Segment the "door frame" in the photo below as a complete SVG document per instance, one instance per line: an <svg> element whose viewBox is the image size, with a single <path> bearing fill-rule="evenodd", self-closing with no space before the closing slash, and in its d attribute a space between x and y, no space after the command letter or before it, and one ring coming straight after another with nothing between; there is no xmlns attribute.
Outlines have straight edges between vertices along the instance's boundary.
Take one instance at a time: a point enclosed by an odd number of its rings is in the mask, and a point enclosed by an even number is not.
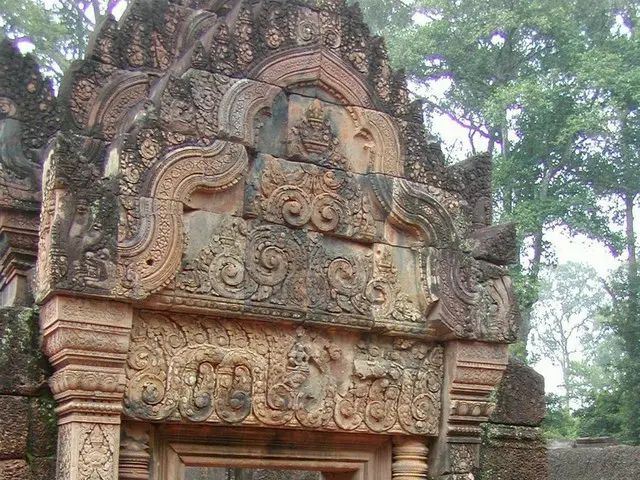
<svg viewBox="0 0 640 480"><path fill-rule="evenodd" d="M392 473L392 436L355 433L335 433L243 427L214 427L202 425L162 424L155 431L155 441L152 480L184 480L186 466L209 467L283 469L292 470L310 470L322 472L322 478L328 480L390 480Z"/></svg>

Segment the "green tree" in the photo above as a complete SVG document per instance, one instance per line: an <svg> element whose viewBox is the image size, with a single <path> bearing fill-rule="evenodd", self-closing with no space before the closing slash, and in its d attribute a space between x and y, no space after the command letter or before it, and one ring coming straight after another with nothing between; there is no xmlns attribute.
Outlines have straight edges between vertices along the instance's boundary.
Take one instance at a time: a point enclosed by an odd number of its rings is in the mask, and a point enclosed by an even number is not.
<svg viewBox="0 0 640 480"><path fill-rule="evenodd" d="M588 151L588 139L601 128L591 113L600 106L591 98L585 97L574 78L573 65L589 45L583 38L586 28L576 20L580 15L589 17L582 22L594 30L592 16L603 14L603 24L616 20L600 3L571 0L556 1L546 0L503 0L479 1L422 0L403 4L413 8L413 23L406 27L404 21L391 28L390 51L395 65L405 67L420 92L439 82L450 85L444 97L426 99L433 112L449 117L468 131L472 152L485 145L488 151L495 153L495 183L496 213L501 221L515 220L518 225L522 261L512 271L519 293L523 318L520 336L523 357L530 330L530 313L537 298L540 268L554 258L545 236L550 228L565 226L571 234L583 233L614 246L616 239L608 229L607 219L600 210L597 196L589 184L579 180L577 174ZM381 8L366 11L374 25L383 23L387 10Z"/></svg>
<svg viewBox="0 0 640 480"><path fill-rule="evenodd" d="M600 279L593 268L579 263L560 264L556 269L544 269L541 276L540 297L534 308L533 317L535 326L533 339L535 348L545 358L550 359L553 364L560 367L565 392L563 403L566 412L570 411L572 401L577 398L576 386L573 378L575 362L584 352L584 339L593 338L598 313L604 306L605 294Z"/></svg>
<svg viewBox="0 0 640 480"><path fill-rule="evenodd" d="M550 439L559 438L569 439L576 438L577 434L578 424L576 420L564 406L564 399L556 394L550 393L545 396L546 408L546 414L542 424L542 428L544 432L545 437Z"/></svg>
<svg viewBox="0 0 640 480"><path fill-rule="evenodd" d="M126 0L94 0L80 1L56 0L52 2L45 2L41 0L3 0L0 10L0 27L2 34L20 44L30 45L43 70L48 73L60 77L74 59L81 58L87 47L89 37L95 26L122 4Z"/></svg>

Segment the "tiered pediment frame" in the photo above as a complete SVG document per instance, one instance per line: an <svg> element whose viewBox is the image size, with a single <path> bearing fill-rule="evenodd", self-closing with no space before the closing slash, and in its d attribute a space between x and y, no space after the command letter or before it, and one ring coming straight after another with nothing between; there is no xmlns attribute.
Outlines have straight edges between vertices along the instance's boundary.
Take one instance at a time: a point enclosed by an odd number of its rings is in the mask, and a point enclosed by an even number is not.
<svg viewBox="0 0 640 480"><path fill-rule="evenodd" d="M97 32L86 60L78 64L65 80L66 121L45 161L38 278L45 346L56 369L53 388L60 405L60 445L58 478L118 478L142 478L148 478L148 442L133 435L118 453L120 422L189 423L394 436L394 478L426 478L427 443L435 449L432 475L468 475L473 469L481 423L490 413L489 395L506 364L506 344L515 338L518 316L506 265L513 258L513 226L490 226L490 160L483 156L449 168L431 151L402 79L391 72L381 40L370 36L356 10L339 2L223 2L186 6L171 3L149 11L147 3L135 1L119 25L108 19ZM96 382L83 381L83 372L96 376Z"/></svg>

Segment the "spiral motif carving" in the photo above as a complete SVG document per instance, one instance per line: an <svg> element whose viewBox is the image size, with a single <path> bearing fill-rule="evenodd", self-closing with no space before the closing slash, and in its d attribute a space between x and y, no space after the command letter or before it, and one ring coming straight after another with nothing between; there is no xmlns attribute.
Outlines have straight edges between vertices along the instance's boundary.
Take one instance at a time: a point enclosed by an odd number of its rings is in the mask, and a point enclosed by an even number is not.
<svg viewBox="0 0 640 480"><path fill-rule="evenodd" d="M327 31L326 32L324 37L325 41L325 45L330 48L335 49L340 48L342 41L340 33L336 30L332 29Z"/></svg>
<svg viewBox="0 0 640 480"><path fill-rule="evenodd" d="M349 296L353 295L363 288L366 277L365 273L357 268L351 261L344 258L337 258L330 263L327 272L328 280L331 286L340 294Z"/></svg>
<svg viewBox="0 0 640 480"><path fill-rule="evenodd" d="M371 304L375 315L384 316L390 315L393 310L395 299L395 294L394 289L390 283L386 280L374 279L367 284L365 292L366 297Z"/></svg>
<svg viewBox="0 0 640 480"><path fill-rule="evenodd" d="M234 255L224 253L216 256L209 266L209 278L213 288L218 294L226 297L239 299L244 298L246 289L244 260Z"/></svg>
<svg viewBox="0 0 640 480"><path fill-rule="evenodd" d="M267 228L258 228L250 237L247 247L248 257L247 255L248 269L250 274L259 284L272 287L282 283L285 279L289 270L290 262L290 255L295 252L287 252L287 242L284 233L274 236L271 230Z"/></svg>
<svg viewBox="0 0 640 480"><path fill-rule="evenodd" d="M434 402L430 395L425 393L417 396L413 401L411 407L412 417L413 417L416 433L424 433L432 428L432 424L438 422L437 411Z"/></svg>
<svg viewBox="0 0 640 480"><path fill-rule="evenodd" d="M301 42L306 43L312 42L318 34L318 30L317 26L313 23L307 20L304 20L299 23L297 28L298 38Z"/></svg>
<svg viewBox="0 0 640 480"><path fill-rule="evenodd" d="M146 373L136 377L134 384L135 387L129 390L128 395L132 402L149 406L157 406L164 400L166 391L164 382L156 375ZM165 412L160 413L160 409L155 408L151 411L158 412L159 417L164 415ZM173 407L168 409L171 411L176 408L178 404L174 404Z"/></svg>
<svg viewBox="0 0 640 480"><path fill-rule="evenodd" d="M366 194L361 185L366 180L358 178L355 174L340 170L332 170L323 167L273 158L265 156L258 156L248 186L248 190L257 194L246 197L245 212L251 217L255 216L271 222L296 227L306 226L314 230L356 240L363 240L367 243L372 242L375 232L375 225Z"/></svg>
<svg viewBox="0 0 640 480"><path fill-rule="evenodd" d="M243 354L238 354L235 361L240 362L238 365L222 366L218 369L218 384L221 391L216 404L216 412L225 422L232 423L238 423L243 421L249 414L251 410L252 398L252 389L253 379L251 365L246 358L241 358Z"/></svg>
<svg viewBox="0 0 640 480"><path fill-rule="evenodd" d="M328 232L335 231L346 214L346 209L341 200L337 195L329 194L321 194L313 200L311 218L314 225L320 232Z"/></svg>
<svg viewBox="0 0 640 480"><path fill-rule="evenodd" d="M271 201L274 209L281 214L284 221L288 224L295 227L301 227L308 223L311 216L310 202L307 194L301 189L296 187L286 186L277 189L274 193Z"/></svg>
<svg viewBox="0 0 640 480"><path fill-rule="evenodd" d="M390 385L389 379L385 378L375 380L370 389L370 401L367 406L365 412L365 421L370 429L374 431L381 432L388 430L396 423L396 404L401 390L396 385Z"/></svg>

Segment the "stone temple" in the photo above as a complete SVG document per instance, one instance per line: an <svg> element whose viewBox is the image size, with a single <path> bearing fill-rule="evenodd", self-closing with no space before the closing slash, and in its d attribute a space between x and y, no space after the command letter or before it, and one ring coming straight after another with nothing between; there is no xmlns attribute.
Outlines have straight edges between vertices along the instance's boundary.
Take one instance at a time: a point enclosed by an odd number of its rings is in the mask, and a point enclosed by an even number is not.
<svg viewBox="0 0 640 480"><path fill-rule="evenodd" d="M370 35L358 8L339 0L181 0L133 0L120 23L108 18L97 30L84 57L66 75L56 98L31 58L22 56L6 41L0 48L0 287L4 306L0 331L0 409L35 411L50 387L57 419L47 435L57 437L57 450L35 448L38 416L28 414L19 423L0 420L0 471L0 478L55 478L59 480L156 479L401 480L546 479L546 451L538 428L544 411L538 378L522 365L509 363L508 344L515 341L520 317L507 267L516 260L514 225L491 225L491 158L482 155L447 167L438 146L427 140L420 103L410 101L403 74L391 71L383 40ZM26 343L16 340L16 326L27 328L35 302L39 307L39 324ZM7 450L8 438L19 439L17 448Z"/></svg>

